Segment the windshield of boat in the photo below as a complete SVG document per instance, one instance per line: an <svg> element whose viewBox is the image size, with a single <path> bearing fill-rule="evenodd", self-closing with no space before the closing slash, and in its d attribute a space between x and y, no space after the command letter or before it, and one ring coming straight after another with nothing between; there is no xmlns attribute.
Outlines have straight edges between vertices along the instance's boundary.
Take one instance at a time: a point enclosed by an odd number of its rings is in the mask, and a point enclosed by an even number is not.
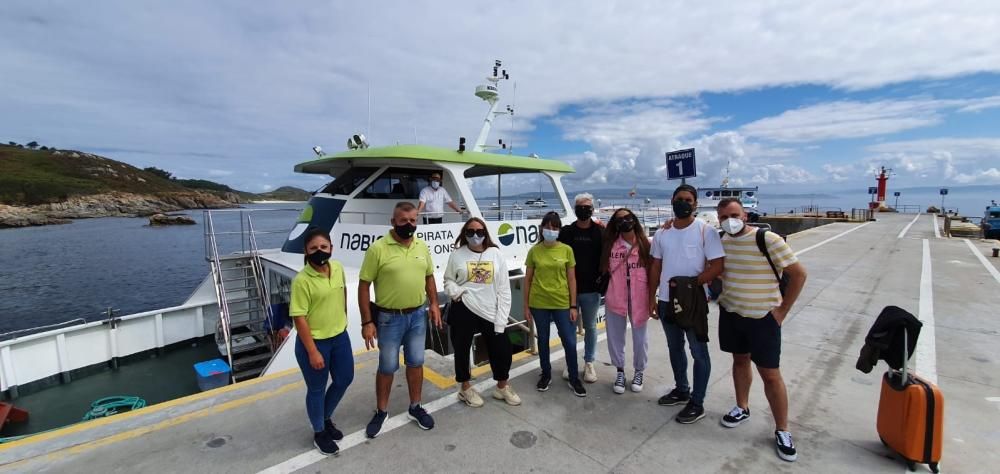
<svg viewBox="0 0 1000 474"><path fill-rule="evenodd" d="M334 179L334 181L326 185L320 192L333 195L349 195L361 184L365 181L374 173L379 169L375 167L353 167L346 170Z"/></svg>
<svg viewBox="0 0 1000 474"><path fill-rule="evenodd" d="M472 173L467 173L467 178L475 198L485 218L489 220L526 219L538 217L549 211L554 211L571 216L570 210L563 209L563 204L554 182L549 176L539 172L495 172L491 174L484 174L481 168ZM573 196L566 196L572 202Z"/></svg>

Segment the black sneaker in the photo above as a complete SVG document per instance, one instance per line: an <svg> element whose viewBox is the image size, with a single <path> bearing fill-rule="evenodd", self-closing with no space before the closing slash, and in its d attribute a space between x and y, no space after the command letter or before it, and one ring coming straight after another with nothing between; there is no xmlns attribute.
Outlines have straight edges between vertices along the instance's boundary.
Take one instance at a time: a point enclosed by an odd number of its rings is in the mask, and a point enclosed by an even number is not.
<svg viewBox="0 0 1000 474"><path fill-rule="evenodd" d="M380 433L383 424L389 414L385 411L376 410L374 416L368 424L366 428L366 436L369 438L375 438Z"/></svg>
<svg viewBox="0 0 1000 474"><path fill-rule="evenodd" d="M692 424L705 417L705 413L703 407L691 401L689 401L685 407L676 417L676 421L683 424Z"/></svg>
<svg viewBox="0 0 1000 474"><path fill-rule="evenodd" d="M657 403L662 406L673 406L689 402L690 400L690 396L689 392L680 390L675 387L671 392L659 398Z"/></svg>
<svg viewBox="0 0 1000 474"><path fill-rule="evenodd" d="M579 378L569 381L568 385L573 391L576 396L581 397L586 397L587 393L585 389L581 380Z"/></svg>
<svg viewBox="0 0 1000 474"><path fill-rule="evenodd" d="M314 434L314 445L320 453L326 456L337 455L339 452L339 448L335 441L331 437L325 430Z"/></svg>
<svg viewBox="0 0 1000 474"><path fill-rule="evenodd" d="M539 380L536 386L537 390L541 392L547 391L549 389L551 382L551 377L547 375L542 375Z"/></svg>
<svg viewBox="0 0 1000 474"><path fill-rule="evenodd" d="M797 457L797 452L792 440L791 433L787 431L775 431L776 447L778 457L785 461L792 462L796 461Z"/></svg>
<svg viewBox="0 0 1000 474"><path fill-rule="evenodd" d="M342 440L344 436L342 432L338 429L337 429L335 424L331 420L327 419L324 424L324 430L334 441L338 441Z"/></svg>
<svg viewBox="0 0 1000 474"><path fill-rule="evenodd" d="M735 406L732 410L721 419L721 425L728 428L734 428L742 424L748 420L750 416L750 412L748 408L746 409L740 408L739 406Z"/></svg>
<svg viewBox="0 0 1000 474"><path fill-rule="evenodd" d="M408 409L408 418L416 422L419 427L424 430L429 430L434 428L434 420L421 405L417 405Z"/></svg>

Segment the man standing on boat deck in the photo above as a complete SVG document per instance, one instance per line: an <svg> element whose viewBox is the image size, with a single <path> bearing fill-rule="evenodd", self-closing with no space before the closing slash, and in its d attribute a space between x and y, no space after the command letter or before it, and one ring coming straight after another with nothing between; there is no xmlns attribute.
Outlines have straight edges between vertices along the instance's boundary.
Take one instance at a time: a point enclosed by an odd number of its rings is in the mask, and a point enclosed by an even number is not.
<svg viewBox="0 0 1000 474"><path fill-rule="evenodd" d="M720 349L733 355L732 371L737 405L721 419L721 425L733 429L749 420L749 392L753 377L751 362L756 366L764 385L764 391L774 418L776 451L779 458L791 462L797 460L797 453L788 428L788 403L787 392L779 367L781 344L781 327L804 286L807 276L804 268L786 242L777 234L745 225L748 216L738 198L724 198L717 206L719 220L725 234L721 241L727 256L722 293L719 300L720 316L718 325ZM786 289L780 283L783 273L789 276Z"/></svg>
<svg viewBox="0 0 1000 474"><path fill-rule="evenodd" d="M447 191L442 185L442 178L440 172L434 172L430 175L430 185L422 189L419 195L419 204L416 211L423 214L423 224L439 224L443 222L444 205L446 204L457 213L462 213L461 209L456 205Z"/></svg>
<svg viewBox="0 0 1000 474"><path fill-rule="evenodd" d="M595 357L597 342L597 314L601 296L598 287L599 269L602 251L602 240L603 228L593 221L593 196L587 192L575 196L575 207L576 221L561 228L558 240L572 248L576 262L575 272L577 288L577 301L585 333L584 366L583 380L589 384L597 381L596 371L593 364ZM570 379L568 372L564 370L563 379Z"/></svg>
<svg viewBox="0 0 1000 474"><path fill-rule="evenodd" d="M411 202L396 203L391 221L392 229L382 238L375 241L367 250L360 270L358 295L362 324L362 333L367 349L374 347L376 338L380 353L376 379L377 410L366 428L366 436L375 439L387 417L388 402L394 374L399 369L399 350L403 348L409 397L408 417L416 422L421 429L428 430L434 428L434 420L420 404L423 379L423 367L428 318L437 328L441 328L441 315L438 307L436 286L433 274L434 267L428 245L415 235L418 210ZM375 283L376 300L374 306L370 302L370 286Z"/></svg>
<svg viewBox="0 0 1000 474"><path fill-rule="evenodd" d="M675 388L657 401L660 406L686 405L676 416L676 421L683 424L692 424L705 417L703 405L711 369L711 364L706 335L699 336L695 328L683 328L673 317L676 302L671 302L670 279L677 277L695 277L699 285L708 284L722 273L725 255L717 231L704 221L693 216L697 205L697 189L690 185L682 184L675 189L672 196L672 205L674 218L670 227L658 230L652 240L651 253L653 261L650 271L650 289L651 307L655 308L655 317L660 320L666 336L669 356L675 383ZM688 358L685 352L685 339L693 359L693 383L689 383L687 374Z"/></svg>

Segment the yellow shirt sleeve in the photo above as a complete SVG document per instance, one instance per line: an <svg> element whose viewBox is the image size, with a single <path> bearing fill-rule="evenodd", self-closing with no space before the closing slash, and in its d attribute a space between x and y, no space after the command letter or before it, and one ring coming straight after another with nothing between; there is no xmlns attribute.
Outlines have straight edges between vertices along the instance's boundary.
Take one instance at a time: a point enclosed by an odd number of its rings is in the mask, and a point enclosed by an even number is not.
<svg viewBox="0 0 1000 474"><path fill-rule="evenodd" d="M302 317L307 315L309 310L310 294L309 296L308 286L301 277L297 277L292 280L289 313L290 317Z"/></svg>
<svg viewBox="0 0 1000 474"><path fill-rule="evenodd" d="M565 248L565 251L568 257L568 267L574 267L576 266L576 262L574 253L572 249L572 248L567 245L563 244Z"/></svg>
<svg viewBox="0 0 1000 474"><path fill-rule="evenodd" d="M534 258L535 250L536 246L533 245L529 250L526 257L525 262L525 266L528 268L534 268L535 266Z"/></svg>
<svg viewBox="0 0 1000 474"><path fill-rule="evenodd" d="M783 269L798 262L797 258L792 250L785 241L778 234L768 231L765 235L765 240L767 248L772 260L777 268Z"/></svg>
<svg viewBox="0 0 1000 474"><path fill-rule="evenodd" d="M379 250L380 246L372 244L365 253L359 273L359 279L368 282L374 282L378 276L380 255Z"/></svg>

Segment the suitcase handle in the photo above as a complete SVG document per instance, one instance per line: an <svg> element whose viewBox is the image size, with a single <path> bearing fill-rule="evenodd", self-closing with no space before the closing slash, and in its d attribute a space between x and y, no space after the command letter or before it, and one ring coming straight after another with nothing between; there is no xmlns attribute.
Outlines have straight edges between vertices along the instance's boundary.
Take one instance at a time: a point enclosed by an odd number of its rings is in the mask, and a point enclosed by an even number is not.
<svg viewBox="0 0 1000 474"><path fill-rule="evenodd" d="M908 352L908 334L905 326L903 326L903 330L904 340L903 348L904 356L903 361L902 368L899 374L900 376L900 385L905 386L908 379L909 378L908 363L910 355Z"/></svg>

